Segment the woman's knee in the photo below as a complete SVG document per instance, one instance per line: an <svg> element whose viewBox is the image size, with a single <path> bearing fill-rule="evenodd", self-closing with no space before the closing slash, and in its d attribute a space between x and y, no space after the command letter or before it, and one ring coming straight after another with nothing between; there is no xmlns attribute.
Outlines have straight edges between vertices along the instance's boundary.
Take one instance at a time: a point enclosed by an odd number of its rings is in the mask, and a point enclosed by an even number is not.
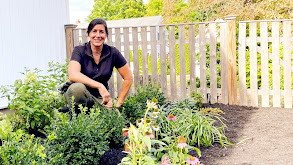
<svg viewBox="0 0 293 165"><path fill-rule="evenodd" d="M85 95L86 90L87 90L85 85L81 83L74 83L70 85L66 93L67 97L69 97L71 98L73 95L76 101L77 100L82 99Z"/></svg>
<svg viewBox="0 0 293 165"><path fill-rule="evenodd" d="M87 90L85 85L81 83L72 83L74 84L70 85L68 89L70 93L71 91L72 95L79 95L84 93L85 91L86 90Z"/></svg>

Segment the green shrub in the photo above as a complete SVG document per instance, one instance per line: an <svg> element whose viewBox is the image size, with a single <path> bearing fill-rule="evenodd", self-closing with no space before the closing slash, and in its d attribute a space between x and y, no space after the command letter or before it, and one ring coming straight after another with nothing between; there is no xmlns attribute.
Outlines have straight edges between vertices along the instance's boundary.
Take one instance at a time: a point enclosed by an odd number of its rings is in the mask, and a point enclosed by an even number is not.
<svg viewBox="0 0 293 165"><path fill-rule="evenodd" d="M152 100L152 98L156 98L158 100L158 104L161 105L163 105L164 104L166 99L163 92L160 90L159 86L155 84L155 85L150 84L148 85L143 85L137 88L136 94L131 95L127 97L127 98L119 109L123 114L124 115L127 122L126 124L133 123L135 123L137 119L143 117L146 107L147 109L147 103L146 105L147 100Z"/></svg>
<svg viewBox="0 0 293 165"><path fill-rule="evenodd" d="M14 120L16 128L23 129L30 133L33 133L42 130L46 125L50 124L50 119L54 113L54 109L57 109L61 107L65 104L65 100L63 96L59 94L58 89L67 79L65 71L66 65L59 64L49 63L49 71L48 69L49 76L40 76L39 74L41 71L36 68L32 71L26 68L24 73L21 73L25 76L24 80L16 80L14 85L6 86L1 86L0 91L3 97L7 97L9 102L8 109L15 109Z"/></svg>
<svg viewBox="0 0 293 165"><path fill-rule="evenodd" d="M124 146L124 140L123 133L122 129L126 127L126 122L123 116L119 116L119 114L113 109L102 108L98 117L101 119L103 119L103 128L107 130L107 134L109 134L109 137L106 139L109 143L110 148L120 148Z"/></svg>
<svg viewBox="0 0 293 165"><path fill-rule="evenodd" d="M55 164L97 164L100 156L109 149L109 142L105 140L109 139L109 131L107 127L104 127L105 120L97 116L101 113L99 108L92 108L87 116L86 114L87 108L83 108L80 106L81 113L77 116L72 107L71 111L72 115L67 114L63 113L58 113L58 116L56 120L52 122L49 130L51 130L49 134L54 133L55 138L53 140L49 141L47 146L48 150L48 157L54 157L60 153L60 157Z"/></svg>
<svg viewBox="0 0 293 165"><path fill-rule="evenodd" d="M9 118L6 119L1 121L0 122L0 143L1 141L0 148L0 164L8 165L13 164L24 164L22 165L31 164L52 164L58 158L57 154L56 157L52 158L49 159L46 154L46 150L44 146L42 144L44 143L42 139L34 138L34 135L29 135L25 134L22 130L18 129L18 130L14 132L13 129L13 124L11 123Z"/></svg>

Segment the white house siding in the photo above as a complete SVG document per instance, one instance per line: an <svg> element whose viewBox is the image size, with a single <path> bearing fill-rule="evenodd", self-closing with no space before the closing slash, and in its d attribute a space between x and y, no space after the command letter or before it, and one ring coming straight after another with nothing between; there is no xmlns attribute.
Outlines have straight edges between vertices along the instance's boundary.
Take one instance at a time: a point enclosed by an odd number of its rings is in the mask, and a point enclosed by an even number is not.
<svg viewBox="0 0 293 165"><path fill-rule="evenodd" d="M37 68L46 71L48 67L48 62L52 61L59 62L65 62L66 56L65 34L64 25L69 23L69 4L68 0L1 0L0 3L0 85L6 85L13 84L16 79L21 79L24 77L19 73L24 71L24 67L28 67L32 69ZM8 104L6 99L0 99L0 109L8 106Z"/></svg>

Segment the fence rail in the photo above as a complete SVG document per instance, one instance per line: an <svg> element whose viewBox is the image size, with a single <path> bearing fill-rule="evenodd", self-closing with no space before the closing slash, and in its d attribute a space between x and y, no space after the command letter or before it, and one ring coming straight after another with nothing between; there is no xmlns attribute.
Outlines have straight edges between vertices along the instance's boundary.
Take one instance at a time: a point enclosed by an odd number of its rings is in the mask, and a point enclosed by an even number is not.
<svg viewBox="0 0 293 165"><path fill-rule="evenodd" d="M292 35L293 30L292 26L293 20L279 20L241 21L237 23L235 16L227 16L225 21L219 22L207 22L184 24L178 24L151 26L109 28L109 32L107 44L112 45L119 49L130 65L134 78L134 83L133 87L137 88L139 84L145 84L156 81L169 99L176 99L188 97L189 92L193 91L202 93L204 97L204 102L245 105L245 106L278 107L292 108L292 44L293 40ZM73 26L67 26L66 30L67 42L67 57L69 58L74 46L85 43L88 40L85 29L77 29ZM123 81L120 75L115 72L112 76L109 82L110 92L113 97L117 96ZM236 28L238 28L238 34L236 34ZM131 93L136 92L132 88Z"/></svg>

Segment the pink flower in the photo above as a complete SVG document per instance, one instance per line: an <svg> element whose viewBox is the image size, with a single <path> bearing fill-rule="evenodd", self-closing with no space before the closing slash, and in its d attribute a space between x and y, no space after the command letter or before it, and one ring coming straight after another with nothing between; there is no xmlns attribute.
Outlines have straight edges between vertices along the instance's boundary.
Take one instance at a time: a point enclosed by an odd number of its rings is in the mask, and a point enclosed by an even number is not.
<svg viewBox="0 0 293 165"><path fill-rule="evenodd" d="M165 159L163 159L161 164L159 165L171 165L171 162L169 158L168 157L167 155L166 157L163 158Z"/></svg>
<svg viewBox="0 0 293 165"><path fill-rule="evenodd" d="M195 157L193 157L191 156L190 158L186 160L187 163L191 165L199 165L200 163L199 159Z"/></svg>
<svg viewBox="0 0 293 165"><path fill-rule="evenodd" d="M178 142L177 147L182 149L187 147L187 143L179 143Z"/></svg>
<svg viewBox="0 0 293 165"><path fill-rule="evenodd" d="M150 137L150 139L154 139L155 138L154 134L150 133L151 132L146 132L146 136Z"/></svg>
<svg viewBox="0 0 293 165"><path fill-rule="evenodd" d="M182 136L179 136L178 141L177 147L182 149L187 147L186 139Z"/></svg>
<svg viewBox="0 0 293 165"><path fill-rule="evenodd" d="M169 116L165 118L168 120L176 120L177 118L177 117L171 114L172 115L167 115Z"/></svg>

